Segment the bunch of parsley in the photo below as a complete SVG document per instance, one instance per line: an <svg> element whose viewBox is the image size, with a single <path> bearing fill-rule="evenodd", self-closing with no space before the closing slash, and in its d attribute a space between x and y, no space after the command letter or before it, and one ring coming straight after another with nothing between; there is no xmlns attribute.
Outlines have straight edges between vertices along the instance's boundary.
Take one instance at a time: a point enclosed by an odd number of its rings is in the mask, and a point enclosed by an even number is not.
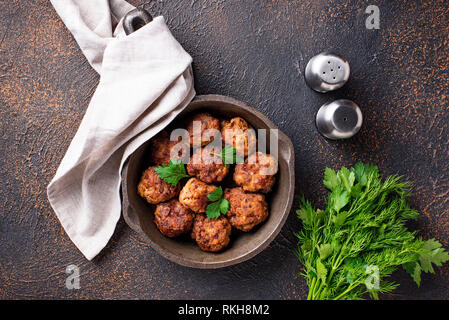
<svg viewBox="0 0 449 320"><path fill-rule="evenodd" d="M434 272L433 265L440 266L449 259L449 255L436 239L424 240L405 227L406 221L418 218L418 212L410 208L407 199L410 194L410 182L400 182L401 177L394 175L383 180L375 166L358 162L351 170L343 167L337 172L326 167L323 183L331 192L328 198L326 210L314 209L309 202L303 199L301 208L296 212L304 227L296 235L299 241L296 253L304 267L301 273L305 278L309 287L308 300L325 299L361 299L367 294L377 300L379 293L391 293L399 284L384 280L401 266L408 272L419 287L421 280L421 272Z"/></svg>

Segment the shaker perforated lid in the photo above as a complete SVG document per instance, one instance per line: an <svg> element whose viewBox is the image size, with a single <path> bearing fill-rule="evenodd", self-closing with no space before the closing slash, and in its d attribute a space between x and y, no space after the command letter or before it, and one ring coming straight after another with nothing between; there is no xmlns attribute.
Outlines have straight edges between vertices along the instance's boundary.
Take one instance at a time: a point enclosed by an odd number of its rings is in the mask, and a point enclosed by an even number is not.
<svg viewBox="0 0 449 320"><path fill-rule="evenodd" d="M319 110L316 116L316 125L319 132L326 137L333 140L350 138L360 130L363 120L361 111L357 104L347 99L340 99L323 105Z"/></svg>
<svg viewBox="0 0 449 320"><path fill-rule="evenodd" d="M342 56L338 54L330 52L323 52L311 58L306 67L305 72L305 79L308 86L314 90L323 93L341 88L348 80L350 73L350 67L348 61Z"/></svg>

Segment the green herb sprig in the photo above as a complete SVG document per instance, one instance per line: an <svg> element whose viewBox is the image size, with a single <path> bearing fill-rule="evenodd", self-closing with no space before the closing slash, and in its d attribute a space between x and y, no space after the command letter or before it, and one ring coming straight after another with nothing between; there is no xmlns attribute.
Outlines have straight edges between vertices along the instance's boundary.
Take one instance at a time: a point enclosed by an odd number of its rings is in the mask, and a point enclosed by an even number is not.
<svg viewBox="0 0 449 320"><path fill-rule="evenodd" d="M449 260L449 255L438 241L434 239L424 240L406 228L405 222L412 219L417 219L420 213L410 208L407 199L410 194L411 183L400 181L401 177L395 175L382 179L376 166L358 162L351 170L343 167L337 172L326 167L323 183L331 192L328 198L326 210L314 209L308 201L302 199L302 204L297 213L303 227L296 235L299 241L296 253L304 268L301 273L306 279L309 289L307 298L311 300L322 299L363 299L366 293L377 300L380 293L390 293L397 287L397 283L385 279L401 266L410 274L419 287L421 280L421 272L434 273L434 266L440 266Z"/></svg>
<svg viewBox="0 0 449 320"><path fill-rule="evenodd" d="M208 196L208 199L213 202L207 206L206 211L207 217L210 219L221 217L219 216L227 213L230 207L229 201L224 198L223 197L223 191L221 186L217 187L215 191L211 192Z"/></svg>
<svg viewBox="0 0 449 320"><path fill-rule="evenodd" d="M230 165L230 164L243 163L244 159L237 154L237 150L233 147L227 146L225 146L221 151L220 153L211 152L211 154L219 157L222 158L223 162L228 169Z"/></svg>
<svg viewBox="0 0 449 320"><path fill-rule="evenodd" d="M179 160L170 160L168 165L164 164L160 166L155 168L155 171L161 179L162 179L166 182L173 185L174 186L176 186L181 179L186 178L191 176L187 174L184 164Z"/></svg>

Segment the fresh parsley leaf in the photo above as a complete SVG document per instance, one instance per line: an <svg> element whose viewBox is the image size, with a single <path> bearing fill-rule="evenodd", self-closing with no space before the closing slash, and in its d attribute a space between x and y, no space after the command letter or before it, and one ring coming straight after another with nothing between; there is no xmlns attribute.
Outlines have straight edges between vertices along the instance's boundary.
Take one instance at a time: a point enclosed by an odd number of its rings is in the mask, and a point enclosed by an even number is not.
<svg viewBox="0 0 449 320"><path fill-rule="evenodd" d="M348 213L347 211L343 211L334 216L333 217L332 221L333 221L335 225L339 227L343 225L344 224L347 217Z"/></svg>
<svg viewBox="0 0 449 320"><path fill-rule="evenodd" d="M223 191L221 187L217 187L216 190L208 194L208 198L209 200L214 202L220 200L223 196Z"/></svg>
<svg viewBox="0 0 449 320"><path fill-rule="evenodd" d="M354 174L356 179L360 184L362 186L366 186L370 175L374 175L376 178L378 175L378 167L374 165L366 164L361 163L363 162L358 162L351 170Z"/></svg>
<svg viewBox="0 0 449 320"><path fill-rule="evenodd" d="M351 192L351 196L355 198L360 197L360 196L362 193L362 184L360 183L355 184L352 188L350 194Z"/></svg>
<svg viewBox="0 0 449 320"><path fill-rule="evenodd" d="M419 254L418 261L414 262L410 262L403 264L403 268L409 273L419 288L421 281L421 272L431 273L435 273L432 264L440 266L449 260L449 255L442 247L441 243L434 239L430 239L426 241L423 241Z"/></svg>
<svg viewBox="0 0 449 320"><path fill-rule="evenodd" d="M228 169L230 164L243 163L244 159L237 154L237 150L233 147L227 146L225 146L221 151L220 153L216 153L212 152L211 154L212 154L221 158L226 167L227 167Z"/></svg>
<svg viewBox="0 0 449 320"><path fill-rule="evenodd" d="M320 259L323 261L328 257L331 255L333 249L332 248L331 244L325 243L327 244L323 244L318 247L318 251L320 256Z"/></svg>
<svg viewBox="0 0 449 320"><path fill-rule="evenodd" d="M345 190L343 190L339 188L338 188L333 191L329 197L331 208L334 209L337 213L349 202L350 198L350 194Z"/></svg>
<svg viewBox="0 0 449 320"><path fill-rule="evenodd" d="M410 262L405 264L404 263L403 267L411 276L419 288L421 281L421 268L418 262Z"/></svg>
<svg viewBox="0 0 449 320"><path fill-rule="evenodd" d="M324 179L323 182L326 187L332 191L340 185L340 181L335 171L327 167L326 167L324 175Z"/></svg>
<svg viewBox="0 0 449 320"><path fill-rule="evenodd" d="M315 212L311 205L309 201L306 201L303 196L301 200L302 204L301 208L295 211L299 219L301 219L302 223L307 226L311 225L314 218L314 216Z"/></svg>
<svg viewBox="0 0 449 320"><path fill-rule="evenodd" d="M325 266L322 262L321 259L318 259L317 262L316 271L317 269L317 274L318 278L322 280L323 283L327 282L326 281L327 274L327 270Z"/></svg>
<svg viewBox="0 0 449 320"><path fill-rule="evenodd" d="M434 273L434 270L431 264L435 264L437 266L441 266L445 262L449 261L449 255L442 247L441 243L434 239L430 239L425 241L419 256L419 262L423 271L427 273L427 272Z"/></svg>
<svg viewBox="0 0 449 320"><path fill-rule="evenodd" d="M351 170L355 175L357 181L363 186L365 186L367 181L367 177L365 173L365 166L362 162L358 162Z"/></svg>
<svg viewBox="0 0 449 320"><path fill-rule="evenodd" d="M310 241L306 241L308 242L303 243L301 247L301 249L306 250L304 251L308 251L312 249L312 242Z"/></svg>
<svg viewBox="0 0 449 320"><path fill-rule="evenodd" d="M346 191L350 193L355 180L355 175L354 173L349 171L346 167L342 167L340 171L339 171L337 175L342 183L342 185L345 189Z"/></svg>
<svg viewBox="0 0 449 320"><path fill-rule="evenodd" d="M228 200L224 199L222 199L222 201L220 203L220 211L222 214L226 214L229 210L230 208L230 204Z"/></svg>
<svg viewBox="0 0 449 320"><path fill-rule="evenodd" d="M218 218L221 214L220 208L221 202L222 201L217 201L208 205L206 209L206 213L208 218L211 219Z"/></svg>
<svg viewBox="0 0 449 320"><path fill-rule="evenodd" d="M155 171L161 179L162 179L166 182L173 185L174 186L176 186L181 179L188 177L190 177L187 173L184 164L179 160L170 160L168 165L164 164L160 166L155 168Z"/></svg>
<svg viewBox="0 0 449 320"><path fill-rule="evenodd" d="M211 219L216 218L218 218L221 214L225 214L229 211L230 205L228 201L229 200L224 199L223 196L223 191L221 187L217 187L215 191L214 191L210 193L209 192L208 199L213 202L207 206L206 211L207 217Z"/></svg>
<svg viewBox="0 0 449 320"><path fill-rule="evenodd" d="M340 171L337 173L333 170L329 168L325 169L323 184L332 191L342 186L347 192L351 192L352 187L354 184L356 176L355 176L354 172L352 172L345 167L342 167Z"/></svg>

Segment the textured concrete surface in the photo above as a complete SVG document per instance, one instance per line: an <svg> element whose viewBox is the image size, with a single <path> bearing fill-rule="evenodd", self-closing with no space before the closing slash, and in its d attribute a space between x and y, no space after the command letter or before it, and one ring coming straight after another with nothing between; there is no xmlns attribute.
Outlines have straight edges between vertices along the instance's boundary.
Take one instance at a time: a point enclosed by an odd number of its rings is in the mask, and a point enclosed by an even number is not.
<svg viewBox="0 0 449 320"><path fill-rule="evenodd" d="M303 0L291 1L203 0L135 2L157 15L164 15L175 36L194 59L195 86L199 94L214 93L232 96L247 102L259 109L292 138L296 153L296 206L302 193L316 205L323 205L325 190L321 184L324 167L350 166L359 160L375 162L385 174L400 173L415 182L414 206L423 213L417 225L425 238L436 237L449 249L449 202L449 6L446 0L406 1L341 1ZM74 40L47 0L11 0L0 2L0 155L0 298L56 298L241 299L303 299L306 295L305 283L297 274L300 267L292 252L296 243L293 233L300 227L293 211L281 233L268 249L250 261L222 270L193 270L176 265L159 256L121 221L107 248L92 262L87 262L67 237L46 200L46 186L52 177L82 118L99 78L86 61ZM317 133L313 123L315 114L321 104L331 99L344 97L356 101L364 111L365 122L360 133L349 141L329 142ZM326 49L334 49L347 57L352 67L351 80L339 91L325 95L315 93L306 87L303 76L305 64L311 56ZM392 299L449 299L449 263L431 275L425 275L419 290L402 270L392 276L402 284ZM370 4L378 4L381 13L380 30L366 30L364 9ZM65 267L71 264L79 265L81 273L80 290L65 289Z"/></svg>

